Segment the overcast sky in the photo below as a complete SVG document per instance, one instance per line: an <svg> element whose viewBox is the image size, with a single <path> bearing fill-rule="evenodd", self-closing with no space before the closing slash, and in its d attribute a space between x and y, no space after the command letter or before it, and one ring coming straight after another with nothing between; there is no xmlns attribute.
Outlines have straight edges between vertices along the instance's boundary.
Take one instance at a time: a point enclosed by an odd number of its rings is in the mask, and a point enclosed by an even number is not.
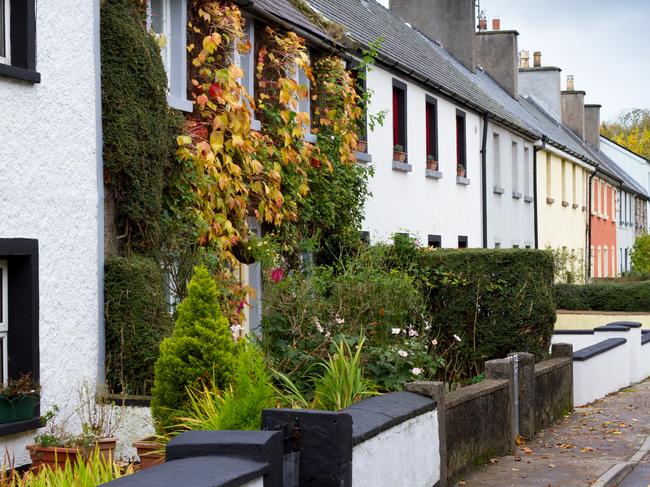
<svg viewBox="0 0 650 487"><path fill-rule="evenodd" d="M562 88L565 88L566 75L575 75L575 89L587 91L586 103L603 104L601 116L603 120L613 120L621 111L632 108L650 108L650 0L479 0L488 18L490 27L492 17L500 17L502 29L513 29L519 32L519 49L528 49L532 60L533 51L542 51L542 64L556 66L562 68ZM389 0L379 0L385 6Z"/></svg>

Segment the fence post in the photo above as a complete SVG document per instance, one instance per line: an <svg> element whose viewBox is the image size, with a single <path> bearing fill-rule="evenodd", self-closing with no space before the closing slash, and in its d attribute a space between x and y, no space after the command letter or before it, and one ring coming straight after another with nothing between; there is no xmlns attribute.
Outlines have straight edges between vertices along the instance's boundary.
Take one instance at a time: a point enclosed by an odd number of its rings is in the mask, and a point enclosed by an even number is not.
<svg viewBox="0 0 650 487"><path fill-rule="evenodd" d="M507 380L509 389L510 397L507 414L510 416L511 430L510 450L514 452L515 448L516 434L518 421L515 415L515 403L516 399L515 394L515 359L496 359L494 360L486 361L484 369L486 380Z"/></svg>
<svg viewBox="0 0 650 487"><path fill-rule="evenodd" d="M518 381L517 379L518 391L515 392L518 394L518 430L520 435L529 439L534 437L535 431L534 418L535 396L535 358L533 354L527 353L512 353L508 357L516 357L518 368L517 366Z"/></svg>
<svg viewBox="0 0 650 487"><path fill-rule="evenodd" d="M439 487L447 487L447 463L446 430L446 411L445 388L444 382L435 382L418 381L405 384L405 390L409 392L415 393L429 397L436 401L436 405L438 420L439 451L440 459L440 480L438 484Z"/></svg>

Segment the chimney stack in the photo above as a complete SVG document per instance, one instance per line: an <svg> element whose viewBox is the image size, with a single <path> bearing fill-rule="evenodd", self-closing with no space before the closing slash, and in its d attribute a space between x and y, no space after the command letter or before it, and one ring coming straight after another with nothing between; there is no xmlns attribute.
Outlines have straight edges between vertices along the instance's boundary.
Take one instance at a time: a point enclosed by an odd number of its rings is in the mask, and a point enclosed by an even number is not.
<svg viewBox="0 0 650 487"><path fill-rule="evenodd" d="M492 31L476 33L476 62L480 66L505 90L509 93L511 97L517 99L519 95L518 84L519 55L518 48L518 32L511 30L494 30Z"/></svg>
<svg viewBox="0 0 650 487"><path fill-rule="evenodd" d="M499 31L500 29L500 19L498 18L494 18L492 21L492 30L495 31Z"/></svg>
<svg viewBox="0 0 650 487"><path fill-rule="evenodd" d="M567 78L567 90L562 92L562 122L574 132L583 140L585 140L585 104L584 106L585 91L576 91L574 84L574 77L570 74Z"/></svg>
<svg viewBox="0 0 650 487"><path fill-rule="evenodd" d="M529 68L529 58L530 60L529 51L527 50L522 50L520 53L520 63L519 67L525 69Z"/></svg>
<svg viewBox="0 0 650 487"><path fill-rule="evenodd" d="M535 51L533 55L534 57L533 65L536 69L537 68L541 67L541 55L542 55L541 51Z"/></svg>
<svg viewBox="0 0 650 487"><path fill-rule="evenodd" d="M562 108L561 93L561 72L560 68L541 65L541 52L537 50L534 54L534 67L530 68L527 61L525 67L522 62L519 72L519 93L523 96L531 98L557 120L561 119ZM528 51L522 51L522 59L524 52L528 60Z"/></svg>
<svg viewBox="0 0 650 487"><path fill-rule="evenodd" d="M404 20L412 25L432 39L440 42L447 51L470 71L475 72L475 40L476 18L475 0L390 0L390 10Z"/></svg>
<svg viewBox="0 0 650 487"><path fill-rule="evenodd" d="M600 113L601 105L595 104L585 105L585 139L589 144L593 145L596 149L600 149Z"/></svg>

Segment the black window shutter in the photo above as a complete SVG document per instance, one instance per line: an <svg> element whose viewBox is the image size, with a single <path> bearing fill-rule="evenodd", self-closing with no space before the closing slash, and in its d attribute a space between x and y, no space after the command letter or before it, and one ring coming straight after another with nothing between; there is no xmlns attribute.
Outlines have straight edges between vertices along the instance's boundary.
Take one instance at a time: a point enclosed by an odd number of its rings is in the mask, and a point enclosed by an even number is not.
<svg viewBox="0 0 650 487"><path fill-rule="evenodd" d="M11 65L32 71L36 71L36 27L35 0L10 0L11 61Z"/></svg>

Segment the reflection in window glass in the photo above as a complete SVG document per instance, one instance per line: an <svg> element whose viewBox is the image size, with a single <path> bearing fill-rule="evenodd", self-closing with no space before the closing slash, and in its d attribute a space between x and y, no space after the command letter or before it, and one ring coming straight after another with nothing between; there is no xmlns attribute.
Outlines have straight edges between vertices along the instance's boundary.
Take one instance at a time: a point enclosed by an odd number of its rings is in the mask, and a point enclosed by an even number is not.
<svg viewBox="0 0 650 487"><path fill-rule="evenodd" d="M164 34L163 27L163 0L150 0L151 18L151 28L155 33L160 34Z"/></svg>

